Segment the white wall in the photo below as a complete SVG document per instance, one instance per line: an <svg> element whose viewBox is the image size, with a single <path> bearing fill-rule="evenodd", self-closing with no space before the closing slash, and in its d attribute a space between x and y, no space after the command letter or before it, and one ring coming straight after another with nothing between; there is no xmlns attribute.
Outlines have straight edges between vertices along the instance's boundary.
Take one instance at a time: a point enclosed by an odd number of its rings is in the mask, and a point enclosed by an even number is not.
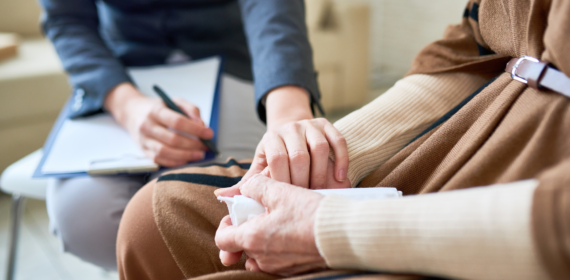
<svg viewBox="0 0 570 280"><path fill-rule="evenodd" d="M468 0L340 0L344 1L361 1L368 2L371 7L371 45L370 49L371 55L371 86L375 88L389 86L404 75L409 69L412 61L416 54L427 44L442 37L445 27L451 24L456 24L460 22Z"/></svg>

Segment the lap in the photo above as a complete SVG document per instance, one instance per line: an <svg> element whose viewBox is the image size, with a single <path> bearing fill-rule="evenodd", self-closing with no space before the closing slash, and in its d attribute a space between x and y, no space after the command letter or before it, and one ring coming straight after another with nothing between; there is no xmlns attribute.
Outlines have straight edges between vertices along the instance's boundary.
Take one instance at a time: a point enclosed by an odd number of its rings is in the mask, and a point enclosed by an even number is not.
<svg viewBox="0 0 570 280"><path fill-rule="evenodd" d="M49 180L46 199L51 231L61 240L63 250L76 255L84 260L105 268L112 270L116 269L115 250L116 236L121 216L129 200L142 186L147 181L141 175L115 178L105 177L81 177L66 179Z"/></svg>
<svg viewBox="0 0 570 280"><path fill-rule="evenodd" d="M165 173L144 187L133 199L126 210L120 229L118 243L118 258L122 279L165 279L168 272L161 268L168 266L187 277L198 277L203 280L226 279L253 279L266 280L282 278L264 273L244 271L245 259L244 255L238 264L227 267L222 265L219 258L219 251L214 240L215 233L222 218L228 214L226 205L218 201L213 193L217 188L230 187L239 181L249 168L249 161L236 161L232 159L223 164L213 164L203 167L191 167ZM294 277L290 279L349 279L404 280L415 280L424 278L411 275L394 275L359 271L337 270L327 270ZM170 257L162 256L167 251ZM146 276L140 275L141 270Z"/></svg>
<svg viewBox="0 0 570 280"><path fill-rule="evenodd" d="M155 180L145 186L135 195L125 211L118 235L119 242L117 247L118 265L122 280L133 279L141 280L156 279L183 279L184 277L165 244L155 223L152 208L152 197L154 190Z"/></svg>
<svg viewBox="0 0 570 280"><path fill-rule="evenodd" d="M129 204L120 227L118 243L118 258L120 265L120 273L131 274L135 273L137 267L143 267L145 263L156 263L160 264L163 258L151 253L157 242L148 239L155 227L136 226L140 218L134 205L144 205L148 209L152 209L155 226L160 234L161 241L171 254L173 260L186 277L193 277L221 271L244 269L245 257L238 264L227 267L221 264L219 257L219 250L216 246L214 239L215 233L222 218L228 214L227 206L217 200L213 192L216 188L232 186L239 181L249 167L249 162L230 159L224 164L210 164L203 167L193 167L167 172L144 187L139 193L147 192L152 189L152 200L140 203L144 197L137 194ZM132 255L138 256L133 259Z"/></svg>

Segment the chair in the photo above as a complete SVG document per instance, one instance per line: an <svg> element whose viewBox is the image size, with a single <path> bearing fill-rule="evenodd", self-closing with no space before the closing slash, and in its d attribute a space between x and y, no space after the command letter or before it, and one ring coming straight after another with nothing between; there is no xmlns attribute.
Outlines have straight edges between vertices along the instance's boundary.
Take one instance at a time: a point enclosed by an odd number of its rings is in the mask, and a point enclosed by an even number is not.
<svg viewBox="0 0 570 280"><path fill-rule="evenodd" d="M8 254L6 270L6 280L13 280L15 277L16 257L19 233L26 198L32 198L45 200L47 183L47 179L32 179L32 175L42 156L42 150L40 149L32 153L9 166L2 174L0 178L0 189L3 191L12 195L11 217L8 250Z"/></svg>

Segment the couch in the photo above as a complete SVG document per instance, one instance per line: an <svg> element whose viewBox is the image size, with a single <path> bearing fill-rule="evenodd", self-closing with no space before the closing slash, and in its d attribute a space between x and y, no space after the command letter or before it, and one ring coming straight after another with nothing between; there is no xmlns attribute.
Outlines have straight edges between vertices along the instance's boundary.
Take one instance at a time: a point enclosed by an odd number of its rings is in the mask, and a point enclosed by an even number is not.
<svg viewBox="0 0 570 280"><path fill-rule="evenodd" d="M0 32L6 32L16 34L19 38L17 53L14 57L5 59L0 61L0 172L12 163L43 146L45 140L59 112L70 93L70 87L60 62L51 44L41 36L39 25L40 8L35 0L0 1Z"/></svg>

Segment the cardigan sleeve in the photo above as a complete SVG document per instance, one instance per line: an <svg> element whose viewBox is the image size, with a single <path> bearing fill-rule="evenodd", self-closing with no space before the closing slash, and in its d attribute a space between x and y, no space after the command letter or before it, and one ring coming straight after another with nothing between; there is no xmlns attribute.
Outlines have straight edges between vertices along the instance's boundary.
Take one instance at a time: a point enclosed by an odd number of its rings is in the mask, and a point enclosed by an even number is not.
<svg viewBox="0 0 570 280"><path fill-rule="evenodd" d="M44 9L44 13L42 17L42 25L44 33L52 41L65 69L69 75L70 81L74 89L74 102L72 108L71 117L90 115L101 111L108 92L120 83L131 81L120 61L114 57L101 38L98 31L99 23L97 9L94 0L39 0Z"/></svg>
<svg viewBox="0 0 570 280"><path fill-rule="evenodd" d="M370 103L360 109L355 111L333 124L347 140L349 157L348 178L354 188L366 176L394 155L415 137L470 95L485 83L485 79L477 75L462 73L444 73L440 74L425 75L419 74L407 76L396 83L392 88Z"/></svg>
<svg viewBox="0 0 570 280"><path fill-rule="evenodd" d="M437 276L458 279L529 279L563 279L549 277L539 258L531 228L531 210L533 202L533 195L538 184L538 180L526 180L506 184L421 195L408 196L396 199L356 201L336 196L328 196L323 199L316 213L315 234L317 247L329 266L338 269L351 269L395 272Z"/></svg>
<svg viewBox="0 0 570 280"><path fill-rule="evenodd" d="M240 0L241 7L245 30L248 40L252 61L257 112L261 120L265 122L266 112L265 106L262 101L264 96L272 89L286 85L294 85L304 88L309 93L312 105L317 105L322 114L320 102L320 94L316 79L316 75L313 64L312 50L308 40L305 19L304 0Z"/></svg>

